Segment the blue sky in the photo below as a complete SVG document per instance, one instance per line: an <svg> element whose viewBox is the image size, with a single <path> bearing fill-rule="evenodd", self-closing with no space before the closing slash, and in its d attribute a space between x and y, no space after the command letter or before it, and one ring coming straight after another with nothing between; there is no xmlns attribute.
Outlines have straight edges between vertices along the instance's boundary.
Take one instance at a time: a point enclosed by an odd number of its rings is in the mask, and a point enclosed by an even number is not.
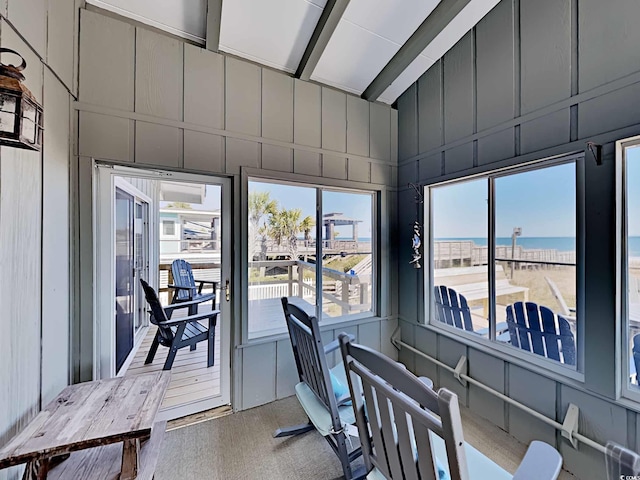
<svg viewBox="0 0 640 480"><path fill-rule="evenodd" d="M640 236L640 172L640 146L627 148L627 180L628 230L628 236Z"/></svg>
<svg viewBox="0 0 640 480"><path fill-rule="evenodd" d="M323 194L323 213L341 213L350 218L362 220L358 227L358 238L371 237L372 199L370 194L351 193L325 190ZM277 200L280 207L289 209L298 208L302 210L303 217L308 215L315 219L316 201L316 190L312 187L304 187L252 181L249 184L249 191L268 191L272 199ZM339 237L351 237L351 227L337 227ZM311 232L314 237L315 232Z"/></svg>
<svg viewBox="0 0 640 480"><path fill-rule="evenodd" d="M514 227L522 227L522 237L575 237L575 164L565 164L496 178L495 183L496 211L496 237L510 237ZM432 189L434 238L475 238L487 236L488 220L487 202L488 196L488 179L481 179Z"/></svg>

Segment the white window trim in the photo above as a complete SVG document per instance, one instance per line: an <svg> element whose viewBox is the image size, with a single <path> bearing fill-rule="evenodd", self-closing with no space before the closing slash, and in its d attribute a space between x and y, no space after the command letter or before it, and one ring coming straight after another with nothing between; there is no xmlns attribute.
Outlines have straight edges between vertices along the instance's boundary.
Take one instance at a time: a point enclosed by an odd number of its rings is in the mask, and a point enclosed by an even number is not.
<svg viewBox="0 0 640 480"><path fill-rule="evenodd" d="M616 261L616 317L615 321L616 327L616 386L622 397L640 404L640 389L631 388L629 384L631 357L632 353L629 348L630 337L629 332L628 303L627 227L626 176L626 148L640 147L640 135L619 140L616 144Z"/></svg>
<svg viewBox="0 0 640 480"><path fill-rule="evenodd" d="M487 353L496 354L512 363L528 368L534 365L549 371L554 376L570 378L584 383L584 315L582 305L583 292L579 289L584 253L579 245L578 234L582 229L584 220L579 213L583 211L584 198L580 193L583 187L580 183L580 162L584 160L583 152L542 159L517 165L426 185L423 190L424 202L424 238L429 251L425 251L425 270L424 279L425 287L423 293L425 309L422 327L433 330ZM433 320L433 299L431 292L433 285L433 243L431 239L433 227L433 220L431 206L431 189L433 188L475 180L484 179L489 183L493 183L491 179L573 162L576 166L576 293L577 300L576 337L576 368L569 367L547 358L514 348L501 342L489 339ZM491 185L486 191L489 197L488 212L488 242L495 234L495 210L493 189ZM495 294L492 290L492 282L489 278L489 309L490 337L495 337ZM489 248L489 261L496 254ZM496 275L489 268L489 276Z"/></svg>
<svg viewBox="0 0 640 480"><path fill-rule="evenodd" d="M336 317L321 317L320 325L321 331L330 330L341 325L350 326L369 321L373 319L378 320L385 318L385 313L388 309L388 301L383 294L379 294L390 287L384 280L386 268L384 264L385 256L383 252L389 248L384 238L389 226L380 221L388 212L386 207L388 187L368 183L320 178L293 173L273 172L242 167L241 172L242 179L241 192L241 268L246 270L248 265L248 204L249 182L253 181L314 188L320 198L320 203L316 202L316 207L321 207L322 191L343 191L347 193L362 193L372 195L372 233L373 259L372 276L374 283L372 290L372 307L371 311ZM242 286L242 344L257 344L275 341L289 336L286 332L266 335L249 338L248 299L248 277L243 275ZM322 225L318 226L316 221L316 237L320 237ZM316 316L320 313L316 304Z"/></svg>

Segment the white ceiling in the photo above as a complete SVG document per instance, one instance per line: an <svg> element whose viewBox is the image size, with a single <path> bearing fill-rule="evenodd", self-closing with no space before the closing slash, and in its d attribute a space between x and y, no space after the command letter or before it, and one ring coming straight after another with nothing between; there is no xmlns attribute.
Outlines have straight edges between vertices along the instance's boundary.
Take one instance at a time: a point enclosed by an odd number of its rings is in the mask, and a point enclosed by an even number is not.
<svg viewBox="0 0 640 480"><path fill-rule="evenodd" d="M417 28L438 4L439 0L351 0L336 28L311 76L312 80L360 95ZM220 50L290 73L295 72L327 0L223 0L220 34ZM206 37L206 0L86 0L90 3L203 44ZM472 0L465 8L431 43L383 93L378 100L391 104L438 59L445 53L497 4L499 0Z"/></svg>
<svg viewBox="0 0 640 480"><path fill-rule="evenodd" d="M351 0L311 77L314 80L358 94L362 93L439 2L438 0L376 0L375 8L371 8L371 0ZM398 3L402 3L402 8L398 8Z"/></svg>
<svg viewBox="0 0 640 480"><path fill-rule="evenodd" d="M222 2L222 15L220 35L220 50L281 70L291 73L295 72L327 0L227 0Z"/></svg>
<svg viewBox="0 0 640 480"><path fill-rule="evenodd" d="M206 37L206 20L207 0L87 0L88 3L119 14L188 39L203 43Z"/></svg>

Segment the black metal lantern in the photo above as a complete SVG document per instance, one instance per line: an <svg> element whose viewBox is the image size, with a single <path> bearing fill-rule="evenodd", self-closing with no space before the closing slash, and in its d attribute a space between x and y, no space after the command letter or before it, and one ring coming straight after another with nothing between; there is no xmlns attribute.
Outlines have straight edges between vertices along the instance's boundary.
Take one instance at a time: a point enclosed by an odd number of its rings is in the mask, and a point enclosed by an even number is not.
<svg viewBox="0 0 640 480"><path fill-rule="evenodd" d="M14 147L40 151L42 144L43 107L35 100L33 94L21 83L25 78L21 72L26 68L26 62L22 56L13 50L5 48L0 48L0 53L11 53L19 56L22 61L19 66L0 64L0 145L4 145Z"/></svg>

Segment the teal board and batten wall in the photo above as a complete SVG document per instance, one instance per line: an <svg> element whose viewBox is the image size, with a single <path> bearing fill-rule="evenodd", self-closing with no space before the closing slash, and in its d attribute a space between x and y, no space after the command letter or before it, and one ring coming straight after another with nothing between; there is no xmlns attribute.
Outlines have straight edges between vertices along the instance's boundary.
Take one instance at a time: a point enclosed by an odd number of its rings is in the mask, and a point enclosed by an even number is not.
<svg viewBox="0 0 640 480"><path fill-rule="evenodd" d="M42 153L6 147L0 147L0 304L2 315L0 322L0 351L3 357L0 367L0 445L5 443L26 425L41 408L58 394L69 382L70 295L69 172L70 157L71 101L76 90L75 79L77 18L75 0L1 0L0 5L0 46L18 51L27 61L25 84L44 107L44 145ZM0 470L0 480L20 478L22 467ZM14 63L16 59L2 56L4 61Z"/></svg>
<svg viewBox="0 0 640 480"><path fill-rule="evenodd" d="M387 106L367 102L355 96L300 80L240 59L211 52L169 36L89 10L81 10L78 117L78 161L79 209L75 212L81 246L79 275L89 279L91 272L91 218L90 159L194 173L219 175L233 178L233 225L234 245L241 245L241 171L245 168L258 175L299 174L320 185L354 182L384 191L384 212L394 212L397 165L397 111ZM240 295L234 295L233 355L234 381L233 396L234 408L245 409L293 394L296 371L288 341L284 338L253 344L240 343ZM388 215L381 226L384 247L380 253L383 282L382 317L393 318L394 300L390 286L395 284L394 253L388 246L394 224ZM394 355L389 339L396 325L396 320L375 319L348 324L349 328L369 345ZM240 292L241 252L236 246L234 253L234 292ZM90 338L82 338L79 348L84 372L90 372L91 358L84 346L90 345ZM90 311L92 299L90 292L80 298L80 311ZM337 326L323 334L332 339L343 329Z"/></svg>
<svg viewBox="0 0 640 480"><path fill-rule="evenodd" d="M604 144L604 164L598 167L588 155L584 163L584 232L578 233L584 240L584 293L581 300L584 338L584 382L564 379L512 358L474 348L458 338L418 325L424 318L422 270L417 271L400 261L399 311L402 340L454 367L461 355L467 355L471 376L562 423L569 402L580 406L580 432L602 444L610 439L640 450L640 406L616 400L615 371L616 326L615 229L615 140L640 134L640 31L636 24L640 14L640 4L634 0L503 0L398 99L399 129L398 206L413 204L413 191L406 188L408 182L429 184L560 154L584 150L586 140ZM526 443L537 437L559 447L567 468L581 478L605 478L603 455L583 445L576 451L553 429L473 386L464 387L449 374L405 350L399 357L420 373L434 376L438 384L455 390L464 404ZM409 237L414 210L399 208L400 237ZM410 242L400 242L399 258L410 258Z"/></svg>

